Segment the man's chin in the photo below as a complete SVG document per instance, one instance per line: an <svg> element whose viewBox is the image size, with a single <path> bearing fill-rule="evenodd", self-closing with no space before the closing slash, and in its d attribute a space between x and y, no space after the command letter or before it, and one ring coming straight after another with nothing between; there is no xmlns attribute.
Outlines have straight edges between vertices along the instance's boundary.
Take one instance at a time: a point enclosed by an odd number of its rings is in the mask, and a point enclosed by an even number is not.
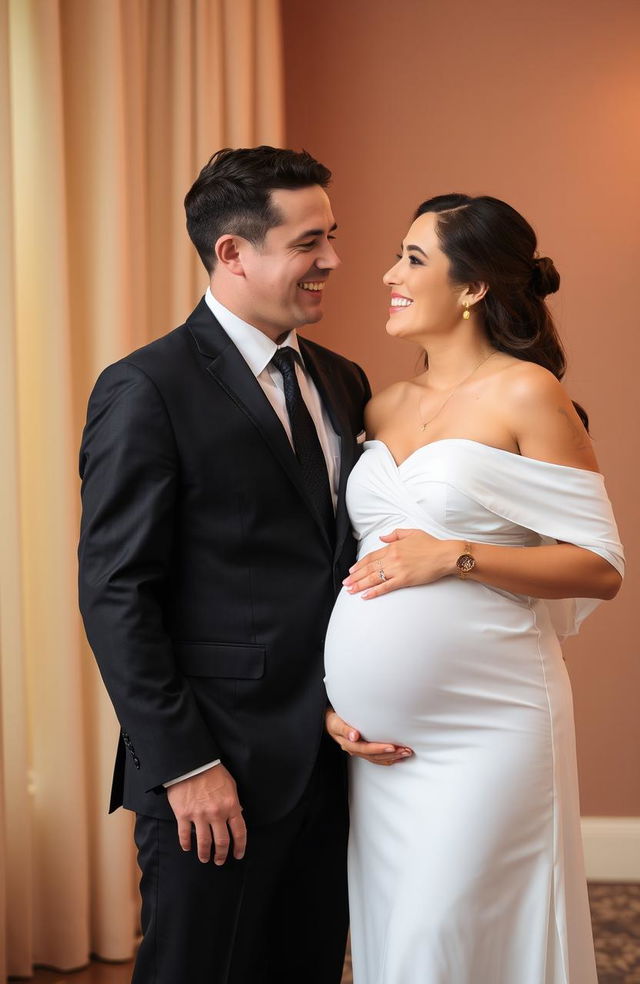
<svg viewBox="0 0 640 984"><path fill-rule="evenodd" d="M300 326L314 324L321 321L324 313L322 309L319 308L316 310L300 312Z"/></svg>

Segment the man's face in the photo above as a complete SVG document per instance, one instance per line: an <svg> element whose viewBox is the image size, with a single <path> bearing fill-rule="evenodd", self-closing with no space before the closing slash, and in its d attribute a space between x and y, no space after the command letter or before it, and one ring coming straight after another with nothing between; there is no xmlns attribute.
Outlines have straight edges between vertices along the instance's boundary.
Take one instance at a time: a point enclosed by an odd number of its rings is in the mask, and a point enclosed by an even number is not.
<svg viewBox="0 0 640 984"><path fill-rule="evenodd" d="M319 185L293 190L277 189L272 192L271 201L283 218L282 223L268 231L262 244L255 246L245 240L239 246L244 278L243 288L243 319L275 339L297 327L318 322L322 318L323 292L330 273L340 262L332 243L336 226L328 196Z"/></svg>

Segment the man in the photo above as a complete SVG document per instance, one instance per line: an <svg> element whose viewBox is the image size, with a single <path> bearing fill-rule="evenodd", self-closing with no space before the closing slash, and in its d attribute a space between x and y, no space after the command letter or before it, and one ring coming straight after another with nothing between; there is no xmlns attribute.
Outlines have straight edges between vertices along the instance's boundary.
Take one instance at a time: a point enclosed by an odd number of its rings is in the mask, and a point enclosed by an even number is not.
<svg viewBox="0 0 640 984"><path fill-rule="evenodd" d="M141 878L143 936L133 976L133 984L339 984L347 929L345 858L347 825L342 752L323 732L326 697L323 685L323 638L334 599L355 553L343 496L347 477L358 456L363 410L371 391L360 367L296 334L298 328L322 319L323 291L339 262L332 241L336 226L326 191L331 172L306 153L262 147L217 152L203 169L185 200L188 231L210 276L210 287L185 324L103 371L92 393L81 451L83 518L80 546L80 598L87 634L121 725L110 806L134 809ZM358 750L352 733L333 714L334 730L347 751Z"/></svg>

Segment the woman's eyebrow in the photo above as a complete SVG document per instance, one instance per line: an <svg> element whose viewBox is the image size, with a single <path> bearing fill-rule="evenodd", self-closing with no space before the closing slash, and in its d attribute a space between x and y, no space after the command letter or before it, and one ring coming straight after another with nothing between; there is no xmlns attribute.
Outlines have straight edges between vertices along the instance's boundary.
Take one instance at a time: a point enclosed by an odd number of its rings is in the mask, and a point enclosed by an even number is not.
<svg viewBox="0 0 640 984"><path fill-rule="evenodd" d="M428 256L422 248L415 244L411 244L406 246L406 251L412 250L416 251L422 254L426 259Z"/></svg>

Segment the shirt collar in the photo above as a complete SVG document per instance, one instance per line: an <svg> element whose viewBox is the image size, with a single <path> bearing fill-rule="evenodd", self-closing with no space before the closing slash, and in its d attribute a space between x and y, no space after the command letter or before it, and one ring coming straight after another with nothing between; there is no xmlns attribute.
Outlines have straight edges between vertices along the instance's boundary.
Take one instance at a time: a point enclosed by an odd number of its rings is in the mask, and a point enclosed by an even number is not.
<svg viewBox="0 0 640 984"><path fill-rule="evenodd" d="M205 301L225 332L236 346L255 376L259 376L270 362L278 348L290 347L296 352L303 366L304 362L300 351L298 338L295 329L289 333L283 343L279 346L261 331L243 320L228 309L216 299L208 286L205 295Z"/></svg>

